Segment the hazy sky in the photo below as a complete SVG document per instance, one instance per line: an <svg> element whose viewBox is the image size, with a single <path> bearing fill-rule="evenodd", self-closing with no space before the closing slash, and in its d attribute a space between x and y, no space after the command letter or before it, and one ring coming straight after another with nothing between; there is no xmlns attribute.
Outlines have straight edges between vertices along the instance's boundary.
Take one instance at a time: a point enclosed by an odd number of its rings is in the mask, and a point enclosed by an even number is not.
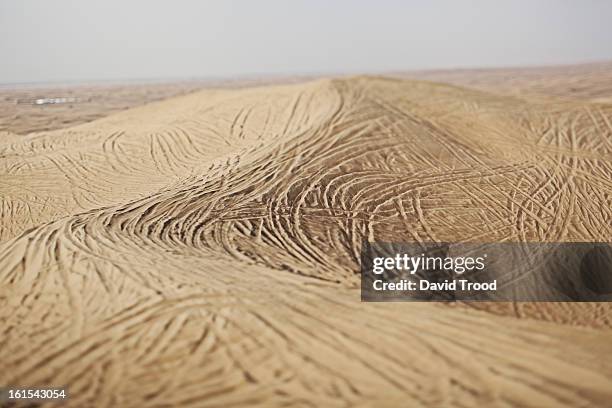
<svg viewBox="0 0 612 408"><path fill-rule="evenodd" d="M424 0L420 1L382 0L232 0L205 1L175 0L171 1L121 0L0 0L0 83L76 80L227 76L254 74L344 72L348 73L414 69L547 64L583 62L612 59L612 0L521 0L496 1Z"/></svg>

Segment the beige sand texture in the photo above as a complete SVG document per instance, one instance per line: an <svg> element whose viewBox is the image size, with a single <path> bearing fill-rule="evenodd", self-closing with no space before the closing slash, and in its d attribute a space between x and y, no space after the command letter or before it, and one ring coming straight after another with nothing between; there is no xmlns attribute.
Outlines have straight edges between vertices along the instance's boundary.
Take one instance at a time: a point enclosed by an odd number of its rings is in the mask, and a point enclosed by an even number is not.
<svg viewBox="0 0 612 408"><path fill-rule="evenodd" d="M6 133L0 136L0 384L19 386L68 385L71 407L257 406L262 407L609 407L612 403L612 320L608 304L516 304L360 303L359 254L362 240L429 241L611 241L612 233L612 105L579 99L532 99L428 82L374 77L353 77L233 90L207 90L137 107L80 125L22 136Z"/></svg>
<svg viewBox="0 0 612 408"><path fill-rule="evenodd" d="M520 96L539 97L553 96L559 98L598 102L612 102L612 62L598 62L597 63L557 66L505 68L468 69L454 69L419 71L395 74L398 77L437 81L489 91Z"/></svg>
<svg viewBox="0 0 612 408"><path fill-rule="evenodd" d="M170 83L110 84L105 83L91 84L59 84L43 86L34 84L27 86L8 86L0 87L0 130L18 134L24 134L65 128L69 126L89 122L116 112L144 104L192 92L201 88L203 84L191 81ZM46 98L71 98L69 103L46 105L39 105L35 103L37 99Z"/></svg>

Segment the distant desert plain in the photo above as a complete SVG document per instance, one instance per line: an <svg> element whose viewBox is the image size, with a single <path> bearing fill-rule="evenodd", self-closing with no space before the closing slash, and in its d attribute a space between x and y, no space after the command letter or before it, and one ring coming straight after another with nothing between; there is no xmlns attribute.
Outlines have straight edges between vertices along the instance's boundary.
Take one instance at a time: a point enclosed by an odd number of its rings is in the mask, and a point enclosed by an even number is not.
<svg viewBox="0 0 612 408"><path fill-rule="evenodd" d="M605 303L366 303L360 301L360 251L363 240L421 242L612 242L612 62L576 66L412 72L385 75L220 83L196 82L0 88L0 385L18 387L66 386L70 397L64 407L232 407L612 407L612 307ZM36 105L37 98L71 97L74 103Z"/></svg>

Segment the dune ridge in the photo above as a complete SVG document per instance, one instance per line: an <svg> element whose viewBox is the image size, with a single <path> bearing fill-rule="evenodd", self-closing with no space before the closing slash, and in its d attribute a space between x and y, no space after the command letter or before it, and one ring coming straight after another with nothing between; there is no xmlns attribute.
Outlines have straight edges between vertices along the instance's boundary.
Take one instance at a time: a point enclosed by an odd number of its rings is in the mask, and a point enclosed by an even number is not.
<svg viewBox="0 0 612 408"><path fill-rule="evenodd" d="M359 253L362 240L429 241L609 241L612 236L612 105L584 100L535 100L428 82L363 76L236 90L206 90L134 108L70 128L18 136L6 134L0 139L0 310L2 322L0 384L70 384L71 406L226 406L246 404L256 406L476 406L605 406L612 398L610 308L605 304L365 304L359 302Z"/></svg>

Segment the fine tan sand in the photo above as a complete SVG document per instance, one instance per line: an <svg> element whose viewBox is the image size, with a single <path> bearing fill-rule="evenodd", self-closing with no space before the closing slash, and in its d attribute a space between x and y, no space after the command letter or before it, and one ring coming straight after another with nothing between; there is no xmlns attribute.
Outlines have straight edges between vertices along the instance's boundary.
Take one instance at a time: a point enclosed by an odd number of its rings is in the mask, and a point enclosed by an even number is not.
<svg viewBox="0 0 612 408"><path fill-rule="evenodd" d="M551 97L587 101L612 103L612 62L600 62L568 66L555 66L520 68L474 69L453 69L429 71L418 71L394 75L401 78L421 79L449 83L499 93L531 97Z"/></svg>
<svg viewBox="0 0 612 408"><path fill-rule="evenodd" d="M71 407L259 406L264 407L609 407L612 400L612 308L604 303L467 303L360 303L358 256L362 240L425 241L612 241L612 104L577 97L486 91L425 81L364 76L242 89L204 90L109 114L95 120L50 131L0 134L0 383L15 386L68 385Z"/></svg>
<svg viewBox="0 0 612 408"><path fill-rule="evenodd" d="M180 82L178 83L106 84L84 84L76 85L62 84L42 86L12 86L0 87L0 130L23 135L33 132L54 130L89 122L116 112L155 101L192 92L202 88L202 84L194 82ZM70 103L57 104L37 105L36 100L45 98L72 98Z"/></svg>
<svg viewBox="0 0 612 408"><path fill-rule="evenodd" d="M188 94L203 89L228 89L270 84L301 82L312 77L259 77L218 80L208 79L163 82L143 81L134 83L128 82L107 83L103 82L79 84L25 85L0 85L0 132L7 132L24 135L29 133L60 129L89 122L123 110L176 96ZM71 98L70 103L54 104L35 104L36 100L46 98Z"/></svg>

